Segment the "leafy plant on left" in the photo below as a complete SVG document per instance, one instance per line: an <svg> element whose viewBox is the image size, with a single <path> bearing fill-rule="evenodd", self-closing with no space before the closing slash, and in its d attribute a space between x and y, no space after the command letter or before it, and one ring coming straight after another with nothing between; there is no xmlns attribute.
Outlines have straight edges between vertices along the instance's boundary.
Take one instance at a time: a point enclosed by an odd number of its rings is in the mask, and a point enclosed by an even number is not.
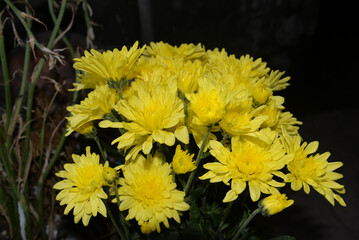
<svg viewBox="0 0 359 240"><path fill-rule="evenodd" d="M48 237L45 230L46 226L51 227L50 220L44 213L44 193L49 174L59 157L65 141L65 133L60 130L64 128L64 120L52 125L51 133L47 127L50 121L49 114L57 99L61 86L54 80L44 75L44 69L51 69L63 63L65 58L61 55L64 49L55 48L59 40L64 42L71 55L71 59L75 57L75 52L65 35L71 28L77 5L62 0L59 4L52 0L48 0L48 6L53 22L53 28L47 31L50 35L45 45L36 38L32 27L34 23L46 25L34 16L34 12L27 0L16 2L8 0L4 0L6 4L5 8L0 10L0 42L1 64L4 92L4 109L0 109L1 118L0 125L0 214L3 218L2 234L11 239L43 239L52 238L51 233ZM23 65L11 75L4 38L13 38L5 32L5 24L9 24L13 34L16 43L24 48ZM35 107L35 100L42 101L36 90L39 78L48 85L44 88L53 87L54 92L49 101L43 104L40 115ZM64 22L68 26L63 30L61 29L66 9L70 9L72 16L70 22ZM26 33L26 41L20 39L15 22L19 22ZM21 82L19 87L12 86L14 75L21 75ZM33 135L35 122L38 126L37 140ZM77 1L77 4L83 4L85 13L88 5L86 1ZM36 59L36 65L31 68L31 59ZM72 102L76 102L77 94L73 93ZM86 22L90 22L88 14L85 14ZM53 140L57 134L57 141ZM14 93L15 87L18 92ZM88 30L92 26L88 25Z"/></svg>

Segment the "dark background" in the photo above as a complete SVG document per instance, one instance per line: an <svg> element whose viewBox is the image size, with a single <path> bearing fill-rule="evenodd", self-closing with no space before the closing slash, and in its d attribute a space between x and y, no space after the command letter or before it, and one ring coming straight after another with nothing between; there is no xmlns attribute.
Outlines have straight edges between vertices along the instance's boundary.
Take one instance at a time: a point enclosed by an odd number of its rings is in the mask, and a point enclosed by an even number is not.
<svg viewBox="0 0 359 240"><path fill-rule="evenodd" d="M304 123L300 131L305 141L319 140L320 144L319 150L320 154L329 150L332 154L328 161L342 161L345 165L337 171L345 175L339 182L346 186L347 194L343 195L347 205L346 209L338 205L332 207L325 198L312 190L308 197L303 191L291 196L295 201L295 205L274 217L257 220L273 229L273 235L278 234L292 235L300 239L359 239L359 169L357 149L359 132L358 127L359 110L357 96L359 39L358 34L359 21L355 1L291 0L231 0L215 1L147 0L129 1L107 0L88 0L93 11L92 20L97 24L94 28L95 37L94 46L99 49L121 48L123 45L130 46L138 39L141 45L154 41L164 41L176 46L182 43L202 43L206 49L225 48L229 54L235 54L238 58L243 54L249 54L255 58L262 58L271 69L285 71L287 76L291 76L291 86L276 94L286 97L285 108ZM75 41L82 41L86 33L82 12L79 8L72 32L68 35ZM47 19L47 1L37 1L30 1L39 19ZM43 26L34 24L34 31L44 31ZM11 46L13 42L7 42L7 46Z"/></svg>

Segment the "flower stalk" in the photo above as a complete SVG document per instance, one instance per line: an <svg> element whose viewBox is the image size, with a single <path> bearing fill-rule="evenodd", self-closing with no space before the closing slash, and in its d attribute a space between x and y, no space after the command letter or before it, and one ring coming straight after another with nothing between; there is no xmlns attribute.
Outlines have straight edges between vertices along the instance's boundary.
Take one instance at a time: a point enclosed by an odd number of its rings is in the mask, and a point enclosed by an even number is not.
<svg viewBox="0 0 359 240"><path fill-rule="evenodd" d="M241 234L251 221L257 214L261 212L261 208L259 208L261 207L257 208L254 212L250 214L247 218L240 226L234 237L233 236L232 240L237 240L238 238Z"/></svg>
<svg viewBox="0 0 359 240"><path fill-rule="evenodd" d="M195 162L195 166L198 167L199 164L201 159L202 159L202 155L203 153L208 140L209 135L211 131L211 126L208 126L207 129L206 133L203 140L202 144L200 148ZM192 171L187 181L184 191L186 195L189 193L190 187L194 178L195 174L196 174L196 170L195 170L193 171Z"/></svg>

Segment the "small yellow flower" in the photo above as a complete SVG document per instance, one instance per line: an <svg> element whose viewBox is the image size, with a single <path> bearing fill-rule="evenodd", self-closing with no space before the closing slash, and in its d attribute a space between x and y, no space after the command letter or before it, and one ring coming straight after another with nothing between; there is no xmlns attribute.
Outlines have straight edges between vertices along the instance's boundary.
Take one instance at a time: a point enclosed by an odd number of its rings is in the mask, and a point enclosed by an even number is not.
<svg viewBox="0 0 359 240"><path fill-rule="evenodd" d="M108 161L104 166L99 163L99 155L90 152L90 147L86 147L86 155L77 155L73 154L72 156L74 163L64 165L64 169L57 173L56 175L64 179L53 186L54 189L61 190L57 195L56 200L60 201L60 205L67 205L64 211L65 216L73 209L74 219L75 224L82 219L82 223L87 226L92 216L97 216L97 212L106 217L107 216L106 209L102 199L107 199L107 195L102 188L109 185L104 176L107 176L106 172L112 172L116 170L109 170Z"/></svg>
<svg viewBox="0 0 359 240"><path fill-rule="evenodd" d="M117 171L113 168L106 166L105 166L103 170L103 176L106 182L111 185L118 177L118 175Z"/></svg>
<svg viewBox="0 0 359 240"><path fill-rule="evenodd" d="M125 45L121 50L115 49L112 51L108 51L101 53L91 48L91 54L87 51L84 52L85 56L80 58L75 58L74 68L82 71L83 73L79 75L79 83L74 84L76 88L75 90L79 90L89 88L95 88L100 85L107 84L107 81L110 80L118 81L124 78L130 79L134 77L131 72L133 66L137 60L144 50L145 46L141 49L138 49L138 41L128 50Z"/></svg>
<svg viewBox="0 0 359 240"><path fill-rule="evenodd" d="M180 212L188 210L190 206L184 201L185 193L176 189L177 186L171 173L171 168L169 164L164 162L160 154L156 154L152 157L150 153L145 159L141 154L134 160L126 163L122 169L124 177L119 179L119 183L120 187L118 191L120 203L120 211L129 210L125 220L135 219L141 227L141 231L147 234L153 231L161 232L160 224L162 223L169 229L169 224L168 219L173 218L176 222L180 223Z"/></svg>
<svg viewBox="0 0 359 240"><path fill-rule="evenodd" d="M119 98L118 95L114 89L110 89L107 85L103 85L96 87L96 89L89 93L87 97L79 104L72 106L68 106L67 109L71 114L72 116L66 118L69 122L67 131L66 136L70 135L74 131L81 133L89 133L92 129L92 122L95 120L99 120L103 118L105 114L110 113L114 106L117 102Z"/></svg>
<svg viewBox="0 0 359 240"><path fill-rule="evenodd" d="M344 194L345 192L344 186L334 181L343 178L342 174L333 171L339 168L344 164L341 162L328 162L327 159L331 156L329 152L321 154L312 155L317 151L319 143L317 141L307 144L305 141L302 145L300 135L291 136L284 131L283 141L284 140L287 152L294 154L294 159L287 164L289 172L285 177L285 181L292 184L291 185L292 190L297 191L303 188L308 195L310 191L310 186L312 187L321 194L334 206L335 200L339 202L340 205L347 206L341 196L333 192L334 191L340 194Z"/></svg>
<svg viewBox="0 0 359 240"><path fill-rule="evenodd" d="M177 145L175 154L172 161L172 167L174 171L178 174L184 174L188 172L192 171L196 169L196 167L193 161L192 161L194 154L187 154L188 150L184 151L182 150L180 145Z"/></svg>
<svg viewBox="0 0 359 240"><path fill-rule="evenodd" d="M259 202L259 205L262 209L262 214L266 216L273 215L282 211L286 208L290 206L294 203L294 200L288 200L288 199L285 194L276 193L269 196Z"/></svg>

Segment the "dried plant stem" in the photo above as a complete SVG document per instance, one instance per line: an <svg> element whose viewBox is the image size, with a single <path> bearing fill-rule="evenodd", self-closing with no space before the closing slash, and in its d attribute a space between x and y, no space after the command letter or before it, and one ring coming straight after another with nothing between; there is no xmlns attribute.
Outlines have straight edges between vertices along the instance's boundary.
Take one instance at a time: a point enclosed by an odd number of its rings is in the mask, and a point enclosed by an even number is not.
<svg viewBox="0 0 359 240"><path fill-rule="evenodd" d="M196 158L195 165L198 166L202 157L203 152L207 143L209 135L211 131L211 127L210 125L207 129L206 133L203 140L202 144ZM190 189L191 184L194 178L196 171L195 169L194 171L192 171L190 175L184 190L186 195L187 195Z"/></svg>

